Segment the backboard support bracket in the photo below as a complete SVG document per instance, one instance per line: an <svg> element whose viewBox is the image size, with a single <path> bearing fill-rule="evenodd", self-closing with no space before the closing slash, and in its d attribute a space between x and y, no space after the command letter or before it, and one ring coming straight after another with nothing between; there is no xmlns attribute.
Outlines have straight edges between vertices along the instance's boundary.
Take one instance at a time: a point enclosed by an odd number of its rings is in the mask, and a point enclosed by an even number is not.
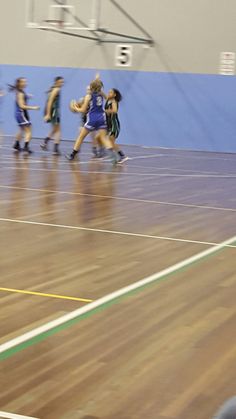
<svg viewBox="0 0 236 419"><path fill-rule="evenodd" d="M41 22L34 22L35 2L36 0L28 0L27 17L27 27L40 30L53 32L69 36L95 41L100 44L108 43L113 44L123 43L124 44L142 44L150 47L154 45L154 41L150 34L115 0L110 0L113 6L140 32L140 36L136 36L109 30L100 26L101 4L101 0L92 0L92 10L89 25L82 21L77 15L72 6L67 4L67 0L53 0L54 5L50 6L56 10L60 10L60 19L48 19ZM62 21L66 22L66 16L74 22L74 24L69 24L68 22L62 25ZM88 31L88 34L83 33Z"/></svg>

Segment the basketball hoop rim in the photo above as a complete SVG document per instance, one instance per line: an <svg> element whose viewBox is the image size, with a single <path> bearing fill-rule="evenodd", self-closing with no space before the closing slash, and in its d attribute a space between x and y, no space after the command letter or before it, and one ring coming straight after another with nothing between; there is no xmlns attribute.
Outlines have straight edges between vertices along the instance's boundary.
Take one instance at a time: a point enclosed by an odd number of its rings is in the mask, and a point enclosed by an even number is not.
<svg viewBox="0 0 236 419"><path fill-rule="evenodd" d="M47 19L42 22L47 24L51 25L49 24L54 25L59 27L57 28L64 28L65 25L66 27L66 22L62 21L64 20L52 19Z"/></svg>

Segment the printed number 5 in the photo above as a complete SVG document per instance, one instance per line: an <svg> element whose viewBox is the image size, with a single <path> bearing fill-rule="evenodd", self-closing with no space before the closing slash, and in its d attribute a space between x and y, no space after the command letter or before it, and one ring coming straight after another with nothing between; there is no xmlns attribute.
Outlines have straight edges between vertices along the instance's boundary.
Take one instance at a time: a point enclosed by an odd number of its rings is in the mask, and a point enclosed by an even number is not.
<svg viewBox="0 0 236 419"><path fill-rule="evenodd" d="M116 65L119 66L131 66L132 60L132 46L128 45L119 45L117 46L116 55Z"/></svg>

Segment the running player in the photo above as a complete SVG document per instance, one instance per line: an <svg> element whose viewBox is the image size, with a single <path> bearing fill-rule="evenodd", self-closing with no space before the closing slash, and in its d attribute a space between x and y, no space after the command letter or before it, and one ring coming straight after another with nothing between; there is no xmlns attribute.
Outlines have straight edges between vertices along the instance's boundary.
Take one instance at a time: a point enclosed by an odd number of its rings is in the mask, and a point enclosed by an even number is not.
<svg viewBox="0 0 236 419"><path fill-rule="evenodd" d="M48 135L44 140L44 142L40 145L43 150L48 151L48 142L52 139L54 139L54 148L53 155L60 155L59 146L61 134L60 115L60 95L61 89L64 83L64 78L59 76L55 78L53 85L48 92L48 96L46 105L45 110L45 115L44 119L46 123L51 123L52 127L51 131Z"/></svg>
<svg viewBox="0 0 236 419"><path fill-rule="evenodd" d="M15 143L12 147L17 151L21 151L20 142L24 136L25 140L23 151L29 154L33 153L32 152L29 147L29 143L32 137L32 133L31 124L28 112L28 110L40 110L39 106L28 106L27 102L31 96L26 94L24 90L27 86L27 82L26 78L21 77L16 80L15 85L9 85L9 91L16 91L15 113L15 117L17 122L19 126L19 131L16 135L16 139Z"/></svg>
<svg viewBox="0 0 236 419"><path fill-rule="evenodd" d="M113 88L109 92L106 98L107 99L105 105L105 110L107 117L107 122L108 134L111 141L114 149L117 153L119 157L118 163L122 163L129 159L126 157L124 153L115 142L119 135L120 131L120 124L119 120L118 115L119 104L122 99L122 96L118 89Z"/></svg>
<svg viewBox="0 0 236 419"><path fill-rule="evenodd" d="M66 156L68 160L74 160L75 157L80 150L81 145L86 137L90 132L97 131L100 139L102 143L107 150L113 162L116 163L116 156L113 150L112 144L110 140L106 137L107 131L106 115L103 108L103 97L101 92L102 88L102 82L98 79L96 79L90 83L90 93L86 95L84 101L82 105L75 102L77 101L72 101L70 107L73 112L79 112L83 114L89 108L86 122L84 126L81 130L79 135L75 143L72 153Z"/></svg>

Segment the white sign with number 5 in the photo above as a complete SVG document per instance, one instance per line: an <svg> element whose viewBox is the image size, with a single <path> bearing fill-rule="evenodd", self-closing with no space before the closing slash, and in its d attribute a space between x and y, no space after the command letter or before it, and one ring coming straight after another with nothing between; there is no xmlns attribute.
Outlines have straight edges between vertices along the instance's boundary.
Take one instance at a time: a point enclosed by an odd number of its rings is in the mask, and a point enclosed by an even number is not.
<svg viewBox="0 0 236 419"><path fill-rule="evenodd" d="M125 66L127 67L132 65L132 51L133 49L131 45L117 45L116 47L116 51L115 62L116 66L120 66L124 67Z"/></svg>

